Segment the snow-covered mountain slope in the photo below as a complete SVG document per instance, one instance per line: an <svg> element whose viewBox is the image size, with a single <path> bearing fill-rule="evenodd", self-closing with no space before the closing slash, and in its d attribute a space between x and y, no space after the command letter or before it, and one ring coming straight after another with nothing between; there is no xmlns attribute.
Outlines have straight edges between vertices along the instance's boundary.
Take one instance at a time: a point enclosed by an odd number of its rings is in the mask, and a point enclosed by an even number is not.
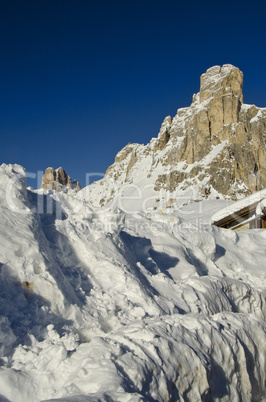
<svg viewBox="0 0 266 402"><path fill-rule="evenodd" d="M0 401L25 402L50 401L219 401L263 401L265 396L266 317L265 304L265 250L266 230L255 230L238 233L210 226L208 222L212 214L226 204L225 200L204 201L192 204L173 214L160 214L126 213L117 208L94 208L68 194L44 190L27 190L24 169L16 165L1 165L0 170L0 288Z"/></svg>
<svg viewBox="0 0 266 402"><path fill-rule="evenodd" d="M226 65L222 67L214 66L201 76L200 92L193 96L193 101L190 107L179 109L172 121L170 116L165 118L157 138L153 138L146 146L138 144L129 144L117 154L114 164L110 166L102 180L94 183L80 191L79 197L96 206L117 205L122 209L138 211L174 209L192 200L212 199L219 198L237 199L266 186L266 150L265 146L266 134L266 109L243 104L243 73L237 68L231 65Z"/></svg>

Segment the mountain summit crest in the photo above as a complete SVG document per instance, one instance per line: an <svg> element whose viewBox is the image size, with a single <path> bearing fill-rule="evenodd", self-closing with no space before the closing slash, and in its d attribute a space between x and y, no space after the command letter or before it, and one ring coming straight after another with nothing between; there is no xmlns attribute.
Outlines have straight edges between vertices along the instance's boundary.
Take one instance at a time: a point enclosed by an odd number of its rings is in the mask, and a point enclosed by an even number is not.
<svg viewBox="0 0 266 402"><path fill-rule="evenodd" d="M169 116L164 119L158 137L152 139L146 146L139 144L129 144L116 156L114 164L109 167L104 178L90 186L90 201L96 205L104 205L114 199L118 191L124 186L138 186L143 197L154 198L150 203L151 207L156 208L155 200L161 197L158 192L163 191L166 204L171 200L173 205L180 198L184 197L190 200L197 200L203 198L226 198L237 199L266 187L266 108L261 108L243 103L243 73L236 67L228 63L221 66L215 66L208 69L200 78L200 91L193 96L192 104L188 107L179 109L173 119ZM143 189L147 187L151 188L149 192Z"/></svg>

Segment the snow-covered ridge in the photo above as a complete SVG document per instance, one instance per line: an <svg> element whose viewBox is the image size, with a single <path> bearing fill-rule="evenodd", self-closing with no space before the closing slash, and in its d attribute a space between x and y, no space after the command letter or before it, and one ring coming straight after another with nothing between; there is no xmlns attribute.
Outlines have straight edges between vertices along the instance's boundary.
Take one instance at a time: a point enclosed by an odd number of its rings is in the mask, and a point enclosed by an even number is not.
<svg viewBox="0 0 266 402"><path fill-rule="evenodd" d="M102 179L79 192L78 198L96 207L116 206L127 211L157 212L161 210L167 212L175 210L192 201L221 198L237 200L266 187L265 163L266 157L266 109L243 104L243 74L237 67L227 64L221 67L215 66L207 70L201 77L200 92L193 96L192 104L188 107L179 109L173 119L169 116L164 119L157 137L152 139L147 145L129 144L120 151Z"/></svg>
<svg viewBox="0 0 266 402"><path fill-rule="evenodd" d="M266 318L265 303L265 244L266 232L261 230L238 233L217 228L209 225L210 216L224 205L226 201L216 200L192 204L172 214L160 214L126 213L117 208L94 208L67 193L44 190L31 190L26 188L25 171L17 165L1 165L0 170L0 342L0 400L13 402L62 401L112 401L181 400L262 401L265 395Z"/></svg>

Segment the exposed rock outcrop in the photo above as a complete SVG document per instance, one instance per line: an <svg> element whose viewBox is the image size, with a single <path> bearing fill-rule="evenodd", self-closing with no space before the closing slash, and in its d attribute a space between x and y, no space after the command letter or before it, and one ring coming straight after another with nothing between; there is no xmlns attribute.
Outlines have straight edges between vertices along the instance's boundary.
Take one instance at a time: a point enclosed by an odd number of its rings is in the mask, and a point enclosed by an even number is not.
<svg viewBox="0 0 266 402"><path fill-rule="evenodd" d="M55 170L51 167L48 167L45 172L43 176L42 181L41 188L53 190L63 190L66 188L80 190L81 188L80 184L75 179L73 182L66 172L60 166L59 168Z"/></svg>
<svg viewBox="0 0 266 402"><path fill-rule="evenodd" d="M250 193L266 186L266 151L265 147L266 133L266 109L259 108L249 105L244 105L242 89L243 83L243 73L237 68L231 65L225 65L221 67L217 66L211 68L201 76L201 85L199 94L194 95L192 105L188 108L182 109L178 111L170 130L170 135L172 139L172 146L166 158L166 165L174 166L185 160L188 164L188 169L184 172L187 179L198 177L202 180L208 176L208 182L218 193L235 198L239 192ZM174 185L178 186L180 182L180 175L176 175L177 181L173 184L173 174L170 174L167 188L171 191ZM157 188L159 187L160 177L157 181Z"/></svg>
<svg viewBox="0 0 266 402"><path fill-rule="evenodd" d="M154 146L154 151L163 150L170 138L170 131L171 123L172 121L171 116L167 116L162 124L158 137L158 138Z"/></svg>

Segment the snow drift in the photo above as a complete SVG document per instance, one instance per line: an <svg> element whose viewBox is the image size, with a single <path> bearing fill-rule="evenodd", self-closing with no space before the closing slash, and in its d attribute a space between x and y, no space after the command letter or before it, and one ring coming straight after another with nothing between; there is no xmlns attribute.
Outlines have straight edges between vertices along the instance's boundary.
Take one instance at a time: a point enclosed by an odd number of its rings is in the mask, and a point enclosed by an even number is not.
<svg viewBox="0 0 266 402"><path fill-rule="evenodd" d="M266 231L256 230L237 233L209 225L210 216L226 204L221 200L197 203L173 213L127 214L116 208L94 209L73 195L45 190L27 190L24 169L17 165L1 165L0 170L0 289L0 401L25 402L48 401L216 401L262 401L265 394L266 317L265 304L265 249Z"/></svg>

